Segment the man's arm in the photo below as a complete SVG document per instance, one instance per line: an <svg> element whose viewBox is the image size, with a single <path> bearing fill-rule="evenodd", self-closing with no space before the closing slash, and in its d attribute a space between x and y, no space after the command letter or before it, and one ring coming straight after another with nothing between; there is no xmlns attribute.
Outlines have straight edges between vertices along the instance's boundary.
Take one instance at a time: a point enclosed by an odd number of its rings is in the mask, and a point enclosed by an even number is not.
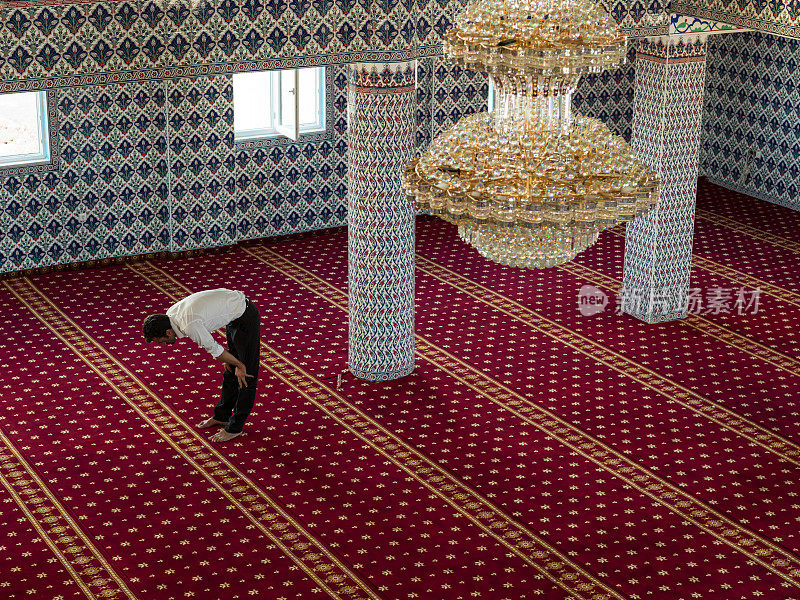
<svg viewBox="0 0 800 600"><path fill-rule="evenodd" d="M199 321L193 321L186 326L184 330L187 336L209 352L215 359L228 365L237 377L240 387L247 387L246 378L255 376L247 374L245 365L214 340L210 333L202 325Z"/></svg>
<svg viewBox="0 0 800 600"><path fill-rule="evenodd" d="M254 377L254 375L247 374L245 365L234 356L228 350L223 350L223 352L216 357L216 360L220 361L231 367L237 378L241 387L247 387L246 377Z"/></svg>

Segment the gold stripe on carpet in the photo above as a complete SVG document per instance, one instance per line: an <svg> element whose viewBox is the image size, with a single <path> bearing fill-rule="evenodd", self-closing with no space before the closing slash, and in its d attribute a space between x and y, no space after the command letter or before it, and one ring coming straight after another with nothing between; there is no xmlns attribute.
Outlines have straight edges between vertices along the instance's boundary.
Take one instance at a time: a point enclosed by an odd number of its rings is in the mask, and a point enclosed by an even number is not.
<svg viewBox="0 0 800 600"><path fill-rule="evenodd" d="M711 222L715 224L759 240L774 246L788 250L794 253L800 253L800 242L775 234L771 233L729 218L716 212L700 209L695 209L695 214L697 218Z"/></svg>
<svg viewBox="0 0 800 600"><path fill-rule="evenodd" d="M691 254L691 266L697 267L706 271L726 278L737 283L748 286L752 289L758 289L765 294L792 305L800 307L800 294L751 275L709 259L700 256L696 254ZM626 234L613 227L607 230L619 237L625 238Z"/></svg>
<svg viewBox="0 0 800 600"><path fill-rule="evenodd" d="M47 328L96 373L179 455L269 539L329 596L338 600L378 600L383 597L375 592L318 540L245 475L229 463L226 458L207 440L184 422L130 371L68 317L26 277L2 282ZM135 270L137 266L127 265Z"/></svg>
<svg viewBox="0 0 800 600"><path fill-rule="evenodd" d="M700 315L690 314L686 318L675 322L698 330L705 335L715 338L727 345L794 375L800 376L800 359L790 356L716 323ZM581 264L572 262L556 267L561 270L611 291L618 292L622 286L622 281Z"/></svg>
<svg viewBox="0 0 800 600"><path fill-rule="evenodd" d="M515 319L630 378L676 403L709 420L766 449L785 461L800 466L800 445L795 443L724 406L684 386L589 338L547 318L517 302L487 288L423 257L417 256L417 269L453 287L481 302Z"/></svg>
<svg viewBox="0 0 800 600"><path fill-rule="evenodd" d="M417 354L489 400L540 430L553 439L596 464L620 480L744 555L793 585L800 587L800 558L771 540L737 522L614 448L554 413L538 405L519 393L444 350L418 338Z"/></svg>
<svg viewBox="0 0 800 600"><path fill-rule="evenodd" d="M800 376L800 359L790 356L718 324L700 315L690 313L686 318L675 322L695 329L703 334L715 338L725 344L796 376ZM622 285L622 281L602 273L596 270L574 262L570 262L557 268L596 285L618 293Z"/></svg>
<svg viewBox="0 0 800 600"><path fill-rule="evenodd" d="M417 355L495 403L596 464L628 485L635 488L674 513L685 519L795 586L800 587L800 558L768 539L738 523L589 434L553 413L537 405L515 391L428 341L420 335L415 335ZM339 289L270 249L263 247L245 249L245 251L276 270L291 278L342 310L347 310L347 296Z"/></svg>
<svg viewBox="0 0 800 600"><path fill-rule="evenodd" d="M123 597L137 600L137 595L127 587L124 581L51 492L38 474L33 470L6 435L0 430L0 483L9 493L14 501L32 525L35 532L50 549L85 596L92 600Z"/></svg>
<svg viewBox="0 0 800 600"><path fill-rule="evenodd" d="M800 294L793 291L771 283L767 281L709 259L693 254L692 257L692 265L721 276L754 289L759 289L764 293L784 302L800 307Z"/></svg>
<svg viewBox="0 0 800 600"><path fill-rule="evenodd" d="M262 347L268 355L260 360L262 366L301 395L361 441L369 446L469 520L487 534L576 599L599 600L614 598L621 600L625 597L515 519L441 465L385 427L336 392L326 387L313 375L267 344L262 342ZM154 265L148 264L147 279L176 299L192 291ZM324 286L314 276L306 276L303 286ZM346 295L339 293L338 302L347 303ZM245 252L259 258L254 249L246 248ZM142 265L131 265L132 270L142 269Z"/></svg>

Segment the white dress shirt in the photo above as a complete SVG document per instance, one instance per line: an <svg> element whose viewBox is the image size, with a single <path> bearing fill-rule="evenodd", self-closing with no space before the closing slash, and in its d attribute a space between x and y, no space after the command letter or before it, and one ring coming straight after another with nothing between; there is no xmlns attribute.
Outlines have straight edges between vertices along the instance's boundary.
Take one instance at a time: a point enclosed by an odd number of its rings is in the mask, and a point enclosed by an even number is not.
<svg viewBox="0 0 800 600"><path fill-rule="evenodd" d="M188 337L207 350L216 359L225 349L212 338L211 333L243 315L246 308L246 298L243 292L221 288L198 292L186 297L170 307L166 312L177 338Z"/></svg>

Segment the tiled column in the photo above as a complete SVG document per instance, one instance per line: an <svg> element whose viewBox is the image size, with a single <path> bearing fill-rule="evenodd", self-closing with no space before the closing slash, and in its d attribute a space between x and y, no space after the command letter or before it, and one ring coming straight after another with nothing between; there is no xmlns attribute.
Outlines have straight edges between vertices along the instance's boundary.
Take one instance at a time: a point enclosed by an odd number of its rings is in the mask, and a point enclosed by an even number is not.
<svg viewBox="0 0 800 600"><path fill-rule="evenodd" d="M706 52L705 40L698 37L686 40L682 36L640 41L635 64L636 68L633 125L631 144L638 158L659 172L662 179L660 201L654 210L628 224L623 283L623 311L649 323L680 319L686 316L692 246L703 101Z"/></svg>
<svg viewBox="0 0 800 600"><path fill-rule="evenodd" d="M415 116L415 65L413 61L387 64L355 64L350 67L348 90L348 166L349 370L362 379L381 381L403 377L413 371L414 279L414 226L415 210L401 190L400 179L403 168L414 152Z"/></svg>

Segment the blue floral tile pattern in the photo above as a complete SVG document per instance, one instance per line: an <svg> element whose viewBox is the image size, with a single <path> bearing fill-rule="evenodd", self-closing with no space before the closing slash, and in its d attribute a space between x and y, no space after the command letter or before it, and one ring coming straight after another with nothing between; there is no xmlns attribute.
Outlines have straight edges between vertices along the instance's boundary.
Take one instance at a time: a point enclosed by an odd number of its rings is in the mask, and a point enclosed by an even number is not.
<svg viewBox="0 0 800 600"><path fill-rule="evenodd" d="M712 36L709 41L708 66L701 161L701 172L716 183L743 193L800 210L800 87L796 77L800 61L800 41L756 32L731 35Z"/></svg>
<svg viewBox="0 0 800 600"><path fill-rule="evenodd" d="M0 189L0 204L5 218L0 249L2 270L28 269L50 264L91 260L115 256L159 251L167 248L169 216L164 209L168 191L164 182L167 171L167 128L164 85L156 81L137 85L78 88L49 93L58 115L59 167L57 172L7 175Z"/></svg>

